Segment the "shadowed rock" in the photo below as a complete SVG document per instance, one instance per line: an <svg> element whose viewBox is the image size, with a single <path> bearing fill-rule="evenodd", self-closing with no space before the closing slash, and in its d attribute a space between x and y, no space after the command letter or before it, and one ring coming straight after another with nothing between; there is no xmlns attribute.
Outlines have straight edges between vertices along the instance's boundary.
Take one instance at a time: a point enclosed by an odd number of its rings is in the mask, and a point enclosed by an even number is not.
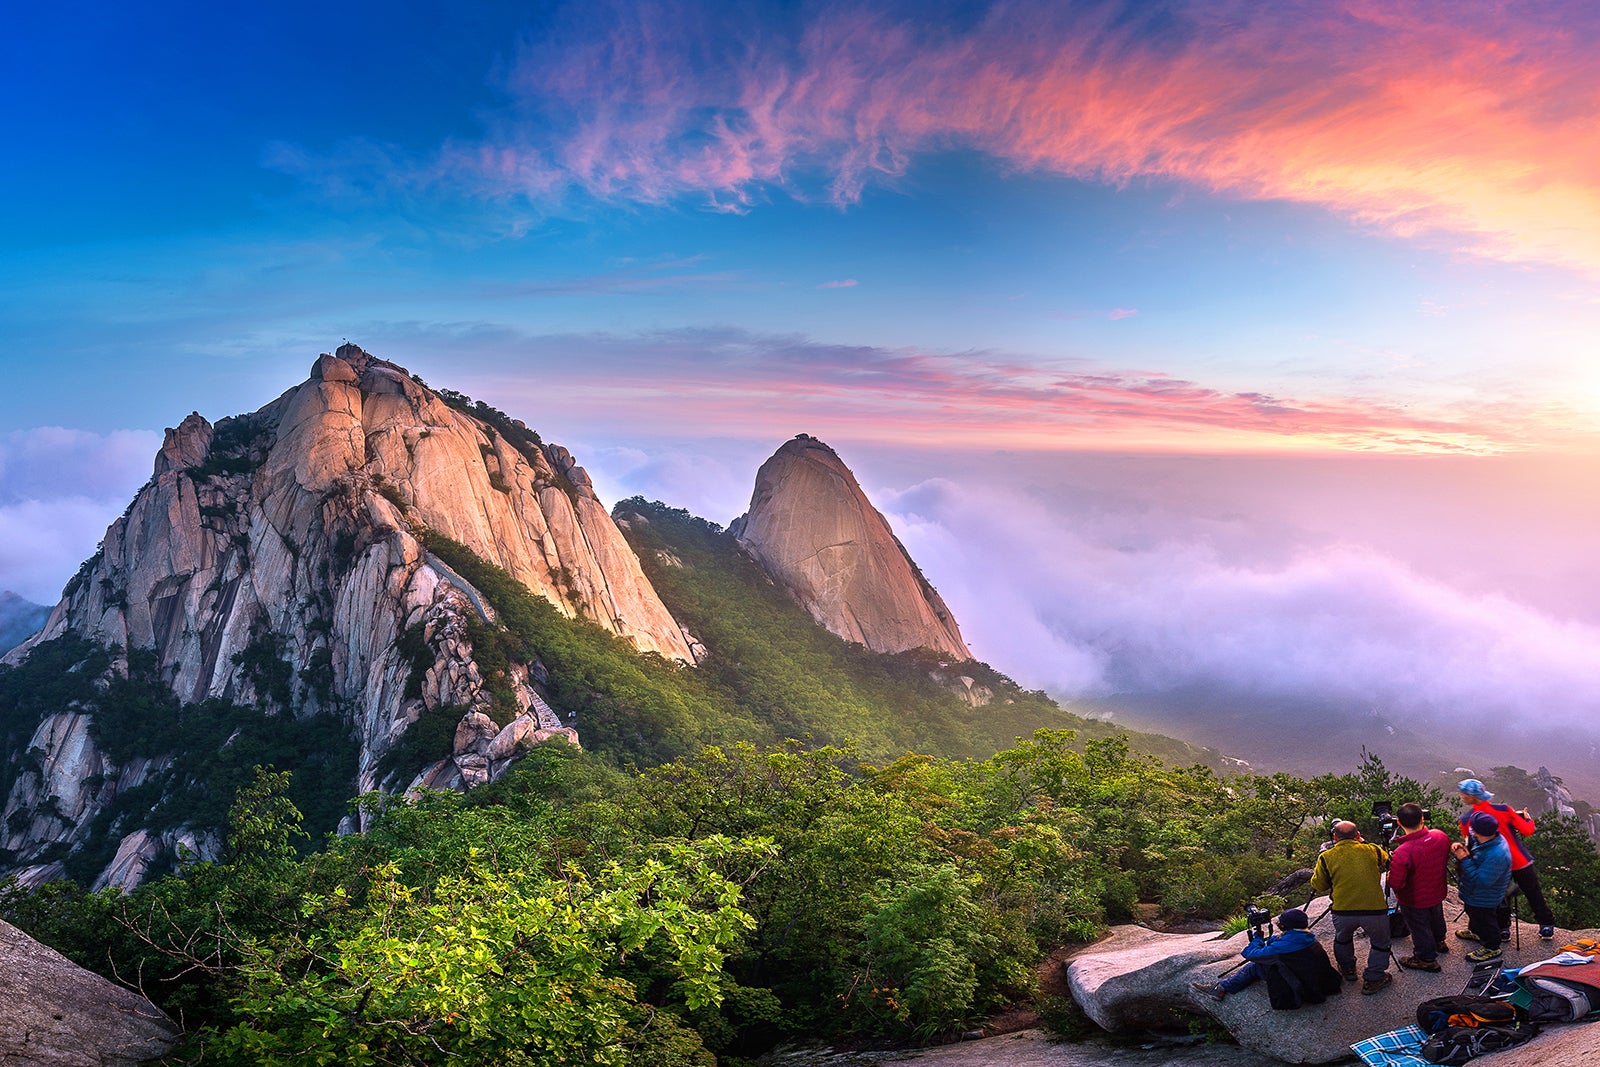
<svg viewBox="0 0 1600 1067"><path fill-rule="evenodd" d="M81 968L7 923L0 921L0 1063L36 1065L40 1067L122 1067L145 1063L164 1055L175 1043L178 1032L171 1020L145 998Z"/></svg>

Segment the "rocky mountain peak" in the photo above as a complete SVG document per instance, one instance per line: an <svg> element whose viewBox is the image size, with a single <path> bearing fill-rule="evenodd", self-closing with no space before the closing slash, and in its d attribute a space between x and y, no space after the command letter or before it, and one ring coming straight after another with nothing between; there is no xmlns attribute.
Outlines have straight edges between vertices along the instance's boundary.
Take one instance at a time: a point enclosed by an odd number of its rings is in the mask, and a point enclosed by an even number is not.
<svg viewBox="0 0 1600 1067"><path fill-rule="evenodd" d="M212 425L197 412L192 412L175 428L167 428L162 446L156 458L152 477L158 478L169 471L193 466L203 461L210 448L214 432Z"/></svg>
<svg viewBox="0 0 1600 1067"><path fill-rule="evenodd" d="M462 394L431 390L401 368L348 343L314 361L308 379L257 411L211 423L195 412L167 432L152 476L64 592L42 631L5 656L14 665L51 640L70 635L114 650L112 673L128 673L136 652L179 701L255 707L297 719L330 713L348 724L360 753L352 795L381 783L384 756L424 714L457 718L453 755L422 771L415 783L440 788L486 781L528 744L558 734L577 740L572 709L551 708L537 689L538 661L480 665L473 634L497 623L484 595L427 547L446 539L508 573L567 617L585 619L645 651L692 663L691 639L662 603L584 472L566 449L546 444L524 424ZM157 763L122 765L97 743L91 714L70 707L43 716L19 754L0 752L0 784L0 846L33 881L60 873L41 858L79 848L100 813L163 770ZM143 828L129 821L101 880L135 881L157 856L186 842L184 828Z"/></svg>
<svg viewBox="0 0 1600 1067"><path fill-rule="evenodd" d="M880 653L930 648L964 661L972 658L951 612L917 567L833 448L806 433L785 442L759 469L749 510L729 527L744 549L825 628Z"/></svg>

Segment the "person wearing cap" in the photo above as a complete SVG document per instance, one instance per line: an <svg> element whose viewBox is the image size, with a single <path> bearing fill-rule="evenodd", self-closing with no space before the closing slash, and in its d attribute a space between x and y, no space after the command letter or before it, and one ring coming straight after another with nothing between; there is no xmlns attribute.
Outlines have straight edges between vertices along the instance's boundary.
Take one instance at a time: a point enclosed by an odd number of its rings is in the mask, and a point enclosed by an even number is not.
<svg viewBox="0 0 1600 1067"><path fill-rule="evenodd" d="M1476 811L1467 823L1472 844L1454 842L1452 852L1458 862L1458 891L1467 915L1472 939L1482 942L1480 948L1467 954L1466 959L1474 963L1501 958L1502 927L1497 913L1511 881L1511 855L1494 814Z"/></svg>
<svg viewBox="0 0 1600 1067"><path fill-rule="evenodd" d="M1333 949L1340 973L1349 982L1357 979L1354 937L1357 929L1364 931L1369 944L1365 971L1361 974L1363 994L1375 994L1392 983L1389 971L1391 934L1388 904L1382 884L1382 873L1390 858L1387 852L1377 845L1365 842L1355 822L1341 821L1333 825L1333 844L1318 856L1310 884L1316 892L1329 892L1334 931Z"/></svg>
<svg viewBox="0 0 1600 1067"><path fill-rule="evenodd" d="M1444 939L1448 931L1443 906L1448 887L1448 874L1452 851L1450 838L1445 832L1425 826L1425 810L1415 802L1402 804L1395 813L1401 833L1394 846L1389 871L1389 884L1411 935L1412 954L1397 961L1402 968L1438 973L1437 954L1449 951Z"/></svg>
<svg viewBox="0 0 1600 1067"><path fill-rule="evenodd" d="M1270 1005L1275 1009L1291 1010L1307 1004L1317 1004L1342 991L1342 981L1316 937L1309 932L1307 915L1300 909L1287 909L1278 916L1279 936L1263 938L1254 930L1242 954L1248 962L1232 974L1216 982L1194 982L1193 988L1212 999L1221 1000L1259 980L1266 979Z"/></svg>
<svg viewBox="0 0 1600 1067"><path fill-rule="evenodd" d="M1524 846L1521 838L1534 834L1536 827L1527 810L1514 810L1508 805L1493 803L1494 794L1488 791L1480 780L1471 777L1457 783L1462 802L1469 806L1459 819L1464 840L1470 841L1467 822L1475 813L1486 813L1495 818L1510 851L1512 880L1526 897L1539 927L1539 936L1548 941L1554 937L1555 918L1544 896L1533 859ZM1500 931L1509 931L1511 916L1509 897L1499 908ZM1457 934L1470 941L1470 930Z"/></svg>

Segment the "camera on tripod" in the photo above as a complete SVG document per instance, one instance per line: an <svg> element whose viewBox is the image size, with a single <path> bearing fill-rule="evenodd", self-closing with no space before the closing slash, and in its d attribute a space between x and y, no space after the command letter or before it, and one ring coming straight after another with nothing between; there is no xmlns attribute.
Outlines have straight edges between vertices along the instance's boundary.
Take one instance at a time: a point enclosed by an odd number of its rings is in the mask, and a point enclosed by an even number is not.
<svg viewBox="0 0 1600 1067"><path fill-rule="evenodd" d="M1393 814L1392 802L1385 800L1372 802L1371 814L1378 824L1378 833L1380 844L1386 849L1390 848L1397 834L1399 826L1398 821Z"/></svg>
<svg viewBox="0 0 1600 1067"><path fill-rule="evenodd" d="M1394 815L1391 801L1376 801L1372 803L1371 815L1378 825L1379 843L1386 849L1391 848L1400 831L1399 823ZM1429 809L1423 808L1420 815L1424 821L1429 817Z"/></svg>
<svg viewBox="0 0 1600 1067"><path fill-rule="evenodd" d="M1268 940L1272 934L1272 913L1259 902L1251 902L1246 908L1246 917L1250 940Z"/></svg>

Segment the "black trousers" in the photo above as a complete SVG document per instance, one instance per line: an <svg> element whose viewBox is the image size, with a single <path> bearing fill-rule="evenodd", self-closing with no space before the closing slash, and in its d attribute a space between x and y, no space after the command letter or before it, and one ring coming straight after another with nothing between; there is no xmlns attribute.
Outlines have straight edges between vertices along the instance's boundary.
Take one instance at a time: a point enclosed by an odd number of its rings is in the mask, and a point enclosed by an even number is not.
<svg viewBox="0 0 1600 1067"><path fill-rule="evenodd" d="M1493 950L1501 945L1501 927L1498 921L1495 908L1465 904L1464 908L1468 921L1469 930L1476 935L1483 948Z"/></svg>
<svg viewBox="0 0 1600 1067"><path fill-rule="evenodd" d="M1526 897L1535 918L1540 926L1556 926L1554 917L1545 899L1534 864L1530 864L1512 872L1512 882ZM1497 914L1502 930L1510 929L1511 909L1509 893L1507 900L1501 904Z"/></svg>
<svg viewBox="0 0 1600 1067"><path fill-rule="evenodd" d="M1443 943L1448 931L1442 902L1422 909L1399 904L1399 911L1404 918L1410 932L1413 958L1423 961L1433 961L1437 959L1439 945Z"/></svg>

